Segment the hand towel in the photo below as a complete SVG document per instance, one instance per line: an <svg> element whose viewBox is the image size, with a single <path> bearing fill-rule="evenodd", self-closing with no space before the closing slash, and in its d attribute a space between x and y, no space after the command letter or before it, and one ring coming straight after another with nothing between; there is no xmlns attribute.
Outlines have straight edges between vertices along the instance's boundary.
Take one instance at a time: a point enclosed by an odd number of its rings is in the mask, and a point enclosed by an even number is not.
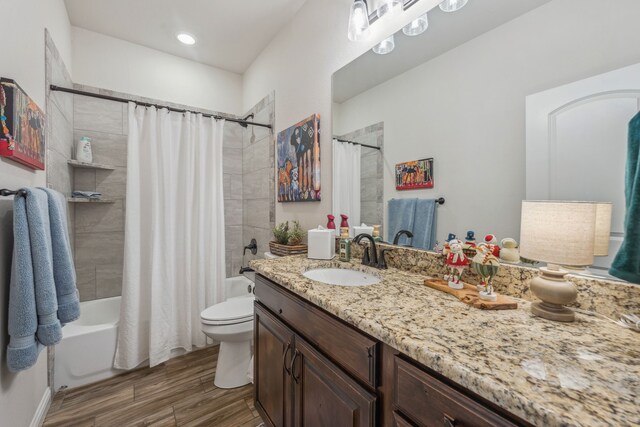
<svg viewBox="0 0 640 427"><path fill-rule="evenodd" d="M609 273L614 276L633 283L640 283L640 112L629 123L627 159L625 178L625 190L626 208L624 228L625 233L623 242L610 268Z"/></svg>
<svg viewBox="0 0 640 427"><path fill-rule="evenodd" d="M60 193L51 189L41 188L47 194L50 223L52 250L53 272L58 308L57 317L63 325L78 319L80 315L80 309L78 291L76 285L76 276L69 237L66 204L66 198Z"/></svg>
<svg viewBox="0 0 640 427"><path fill-rule="evenodd" d="M415 207L417 199L391 199L388 203L388 220L387 241L392 242L397 232L401 230L406 230L411 231L414 226ZM398 243L402 245L408 245L408 240L406 236L402 236Z"/></svg>
<svg viewBox="0 0 640 427"><path fill-rule="evenodd" d="M39 355L40 346L35 338L38 325L33 272L32 258L26 209L26 198L21 196L16 196L14 203L14 243L9 296L8 319L8 331L10 339L7 351L7 365L10 371L15 372L29 368L35 364Z"/></svg>
<svg viewBox="0 0 640 427"><path fill-rule="evenodd" d="M413 233L413 237L411 242L413 247L428 250L433 250L435 245L436 217L436 199L417 199L416 201L414 218Z"/></svg>

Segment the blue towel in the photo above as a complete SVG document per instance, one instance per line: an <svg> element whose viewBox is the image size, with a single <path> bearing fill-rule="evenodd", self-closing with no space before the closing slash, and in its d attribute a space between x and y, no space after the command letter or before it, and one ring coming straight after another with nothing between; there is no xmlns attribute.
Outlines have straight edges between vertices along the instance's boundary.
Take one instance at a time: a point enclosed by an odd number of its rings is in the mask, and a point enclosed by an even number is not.
<svg viewBox="0 0 640 427"><path fill-rule="evenodd" d="M53 270L58 308L57 316L61 323L64 324L77 320L80 315L79 297L76 285L76 274L71 249L67 221L66 205L67 203L65 197L59 192L49 189L41 188L47 193L48 201L52 247Z"/></svg>
<svg viewBox="0 0 640 427"><path fill-rule="evenodd" d="M624 228L625 234L623 242L615 258L609 271L611 275L615 276L627 281L640 284L640 112L629 123L627 159L625 182L625 191L626 207Z"/></svg>
<svg viewBox="0 0 640 427"><path fill-rule="evenodd" d="M414 225L415 207L417 199L391 199L388 203L388 220L387 241L392 243L397 231L404 230L412 231ZM408 245L408 240L406 236L402 236L398 243L402 245Z"/></svg>
<svg viewBox="0 0 640 427"><path fill-rule="evenodd" d="M10 340L7 350L7 363L9 370L15 372L29 368L35 364L41 347L34 337L38 327L31 251L26 210L26 198L17 195L14 202L14 242L8 314L8 332L10 336Z"/></svg>
<svg viewBox="0 0 640 427"><path fill-rule="evenodd" d="M10 288L9 307L9 328L10 340L7 353L7 366L14 371L25 369L33 365L37 359L40 347L36 344L33 334L34 320L36 325L35 337L39 343L46 345L56 345L62 338L61 324L57 316L58 309L53 268L53 260L48 198L47 193L38 189L26 189L27 197L16 197L14 204L14 256ZM31 259L26 261L25 256Z"/></svg>
<svg viewBox="0 0 640 427"><path fill-rule="evenodd" d="M428 250L433 250L435 245L436 219L436 199L417 199L415 209L412 244L413 247Z"/></svg>

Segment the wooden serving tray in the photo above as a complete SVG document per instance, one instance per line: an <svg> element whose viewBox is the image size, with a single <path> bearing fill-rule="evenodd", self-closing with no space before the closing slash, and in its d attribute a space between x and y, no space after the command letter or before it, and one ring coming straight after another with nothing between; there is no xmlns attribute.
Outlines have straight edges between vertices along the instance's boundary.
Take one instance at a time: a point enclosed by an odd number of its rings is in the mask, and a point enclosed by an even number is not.
<svg viewBox="0 0 640 427"><path fill-rule="evenodd" d="M463 302L476 308L484 310L504 310L517 309L518 306L516 301L508 297L498 294L496 301L489 301L480 299L476 286L463 282L464 288L459 290L450 288L444 279L425 279L424 284L431 288L453 295Z"/></svg>

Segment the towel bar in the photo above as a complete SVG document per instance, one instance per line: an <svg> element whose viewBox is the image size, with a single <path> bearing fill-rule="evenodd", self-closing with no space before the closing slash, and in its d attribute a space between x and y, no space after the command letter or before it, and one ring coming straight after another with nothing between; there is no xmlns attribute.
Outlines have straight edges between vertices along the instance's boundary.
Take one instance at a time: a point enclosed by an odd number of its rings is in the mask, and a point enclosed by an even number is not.
<svg viewBox="0 0 640 427"><path fill-rule="evenodd" d="M27 194L28 193L24 190L20 190L14 191L6 189L0 189L0 196L13 196L11 195L26 196Z"/></svg>

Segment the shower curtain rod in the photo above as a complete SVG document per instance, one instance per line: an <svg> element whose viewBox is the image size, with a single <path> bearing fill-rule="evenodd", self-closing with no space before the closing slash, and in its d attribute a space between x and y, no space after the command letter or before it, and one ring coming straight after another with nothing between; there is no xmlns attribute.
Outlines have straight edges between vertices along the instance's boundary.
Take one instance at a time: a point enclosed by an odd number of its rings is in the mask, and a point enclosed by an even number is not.
<svg viewBox="0 0 640 427"><path fill-rule="evenodd" d="M262 127L272 129L270 124L257 123L241 119L235 119L222 116L203 113L197 111L173 108L165 105L148 103L130 100L124 98L73 89L58 86L54 84L50 85L50 90L85 96L112 101L124 103L133 102L138 105L146 107L155 107L158 109L166 109L170 111L182 113L190 112L197 114L201 114L205 117L210 117L216 119L216 120L223 119L227 121L237 123L244 127L249 126L247 125Z"/></svg>
<svg viewBox="0 0 640 427"><path fill-rule="evenodd" d="M381 150L381 147L375 146L370 145L353 141L341 139L339 138L333 138L336 140L340 142L350 143L352 144L359 145L364 147L371 148L377 150Z"/></svg>

